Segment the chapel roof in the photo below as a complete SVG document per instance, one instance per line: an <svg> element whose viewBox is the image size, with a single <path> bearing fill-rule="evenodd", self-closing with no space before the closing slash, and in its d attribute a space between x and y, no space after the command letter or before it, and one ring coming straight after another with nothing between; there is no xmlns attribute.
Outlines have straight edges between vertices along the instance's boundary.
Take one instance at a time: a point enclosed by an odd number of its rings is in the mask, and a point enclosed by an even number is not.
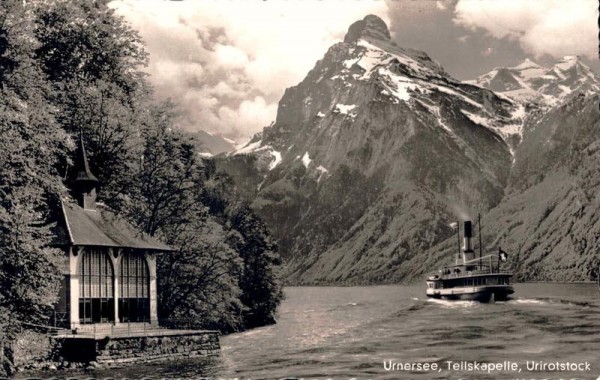
<svg viewBox="0 0 600 380"><path fill-rule="evenodd" d="M57 241L58 245L99 246L122 248L127 248L168 251L172 251L172 248L153 237L140 230L124 219L113 212L108 207L98 204L97 208L93 210L88 210L77 205L67 201L62 201L62 209L64 220L63 226L66 230L62 234L58 233L57 236L63 236L62 241Z"/></svg>

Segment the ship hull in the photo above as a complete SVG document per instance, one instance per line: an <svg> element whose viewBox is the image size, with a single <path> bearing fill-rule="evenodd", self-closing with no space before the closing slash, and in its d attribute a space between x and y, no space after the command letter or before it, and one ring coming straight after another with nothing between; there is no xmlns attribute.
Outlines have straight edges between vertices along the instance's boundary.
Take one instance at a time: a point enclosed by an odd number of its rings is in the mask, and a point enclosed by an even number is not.
<svg viewBox="0 0 600 380"><path fill-rule="evenodd" d="M510 295L514 293L513 287L509 285L495 285L493 286L456 287L445 289L427 289L427 296L432 298L450 300L464 300L484 302L506 301Z"/></svg>

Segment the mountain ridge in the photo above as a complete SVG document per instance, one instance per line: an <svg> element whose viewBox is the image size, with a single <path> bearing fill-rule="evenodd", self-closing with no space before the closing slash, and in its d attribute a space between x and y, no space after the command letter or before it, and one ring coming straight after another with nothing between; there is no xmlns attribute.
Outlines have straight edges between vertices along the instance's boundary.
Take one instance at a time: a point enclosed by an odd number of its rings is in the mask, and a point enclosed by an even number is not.
<svg viewBox="0 0 600 380"><path fill-rule="evenodd" d="M549 67L542 66L528 58L518 65L511 67L499 67L473 80L465 82L483 87L505 95L516 101L536 103L548 107L553 107L580 93L591 94L600 91L600 84L590 67L584 64L578 56L564 56Z"/></svg>
<svg viewBox="0 0 600 380"><path fill-rule="evenodd" d="M474 215L476 209L483 214L498 207L509 192L521 192L518 173L527 157L542 162L549 158L538 155L535 143L523 143L524 136L534 136L537 123L544 119L544 107L556 108L564 102L579 101L579 97L566 97L553 105L532 102L454 79L425 53L394 46L382 20L372 15L351 25L344 41L333 45L299 84L286 90L279 104L276 121L240 150L218 160L218 166L232 175L245 196L276 236L287 264L287 275L289 283L371 283L408 280L424 270L421 265L406 266L424 255L441 258L429 253L453 235L449 224L460 215ZM521 71L539 69L530 61L518 66ZM563 62L562 73L572 70Z"/></svg>

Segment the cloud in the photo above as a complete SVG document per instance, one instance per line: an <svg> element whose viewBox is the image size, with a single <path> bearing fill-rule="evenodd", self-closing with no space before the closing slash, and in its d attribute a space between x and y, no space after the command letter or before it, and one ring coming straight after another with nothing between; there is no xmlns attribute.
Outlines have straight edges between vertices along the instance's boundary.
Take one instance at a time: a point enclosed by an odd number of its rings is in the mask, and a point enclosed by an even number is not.
<svg viewBox="0 0 600 380"><path fill-rule="evenodd" d="M285 89L300 82L331 45L341 40L350 24L370 13L376 14L389 23L386 2L382 1L301 0L252 2L240 0L214 1L114 0L110 5L138 31L146 43L150 58L148 70L157 98L172 98L183 112L182 126L190 130L199 129L240 141L259 131L275 119L277 104Z"/></svg>
<svg viewBox="0 0 600 380"><path fill-rule="evenodd" d="M593 0L537 0L533 1L515 0L483 0L479 1L467 0L461 0L456 4L454 23L472 29L482 28L494 37L499 39L506 38L518 41L523 50L537 57L548 54L557 58L566 55L583 55L591 58L595 57L597 45L597 2Z"/></svg>
<svg viewBox="0 0 600 380"><path fill-rule="evenodd" d="M244 100L237 109L232 109L225 106L220 107L218 113L219 121L223 124L221 128L223 130L229 129L234 130L245 130L248 126L248 124L253 125L267 126L272 120L277 108L277 104L267 104L263 98L258 96L251 100Z"/></svg>

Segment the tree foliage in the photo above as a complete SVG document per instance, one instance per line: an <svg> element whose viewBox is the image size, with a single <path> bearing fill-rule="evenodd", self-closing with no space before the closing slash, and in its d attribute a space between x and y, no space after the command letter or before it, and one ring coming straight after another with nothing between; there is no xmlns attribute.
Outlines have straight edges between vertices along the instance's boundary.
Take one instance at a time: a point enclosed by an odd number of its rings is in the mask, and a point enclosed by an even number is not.
<svg viewBox="0 0 600 380"><path fill-rule="evenodd" d="M254 327L275 322L275 310L283 298L282 285L279 279L278 268L281 263L276 246L265 225L250 208L247 204L243 204L230 212L232 229L239 232L230 240L231 244L241 255L244 264L242 273L240 277L240 286L243 292L241 298L242 302L247 308L245 319L246 327Z"/></svg>
<svg viewBox="0 0 600 380"><path fill-rule="evenodd" d="M202 201L210 209L212 214L218 216L222 221L232 232L228 238L229 245L239 253L243 263L243 267L239 277L239 285L242 291L241 300L245 307L244 316L245 327L253 327L275 322L275 312L278 305L283 300L282 283L279 272L281 262L276 245L270 233L264 223L241 197L235 189L231 179L226 174L217 172L214 162L207 162L205 171L206 175L205 185L202 189Z"/></svg>
<svg viewBox="0 0 600 380"><path fill-rule="evenodd" d="M53 226L60 216L60 199L68 196L63 181L74 154L74 136L83 135L92 170L101 182L99 198L149 233L167 242L175 250L158 257L159 315L174 326L183 324L232 331L273 322L274 312L282 297L277 271L279 260L276 249L264 225L239 198L231 181L198 155L194 144L185 134L177 130L173 104L156 104L141 68L148 62L140 36L109 8L104 0L51 0L43 2L24 2L20 0L0 1L0 377L12 371L10 342L26 323L44 323L44 316L55 301L65 254L52 247Z"/></svg>
<svg viewBox="0 0 600 380"><path fill-rule="evenodd" d="M36 42L31 33L34 17L32 10L21 1L9 0L0 3L0 262L0 315L2 315L0 335L0 373L11 371L11 353L9 343L25 322L38 322L43 316L44 308L50 306L56 297L60 275L60 252L49 247L51 236L51 224L56 218L54 213L61 190L56 166L65 151L66 134L55 121L53 110L47 101L49 90L39 63L35 59Z"/></svg>
<svg viewBox="0 0 600 380"><path fill-rule="evenodd" d="M161 317L186 324L230 331L274 322L273 314L282 297L281 288L275 268L280 263L266 228L236 193L230 179L215 170L214 164L199 157L192 142L184 134L172 129L174 115L170 104L164 104L152 113L151 121L143 135L145 143L143 164L139 174L137 191L132 194L132 214L148 233L160 237L178 250L162 255L159 260L159 292Z"/></svg>
<svg viewBox="0 0 600 380"><path fill-rule="evenodd" d="M150 88L139 68L147 64L147 56L140 36L101 1L57 0L45 6L36 8L36 20L35 35L39 43L35 53L53 89L51 101L58 111L57 120L66 131L72 134L83 132L91 159L91 168L102 183L101 199L113 206L120 207L116 202L121 199L118 195L131 186L132 171L139 153L141 142L138 137L147 110L150 97Z"/></svg>

